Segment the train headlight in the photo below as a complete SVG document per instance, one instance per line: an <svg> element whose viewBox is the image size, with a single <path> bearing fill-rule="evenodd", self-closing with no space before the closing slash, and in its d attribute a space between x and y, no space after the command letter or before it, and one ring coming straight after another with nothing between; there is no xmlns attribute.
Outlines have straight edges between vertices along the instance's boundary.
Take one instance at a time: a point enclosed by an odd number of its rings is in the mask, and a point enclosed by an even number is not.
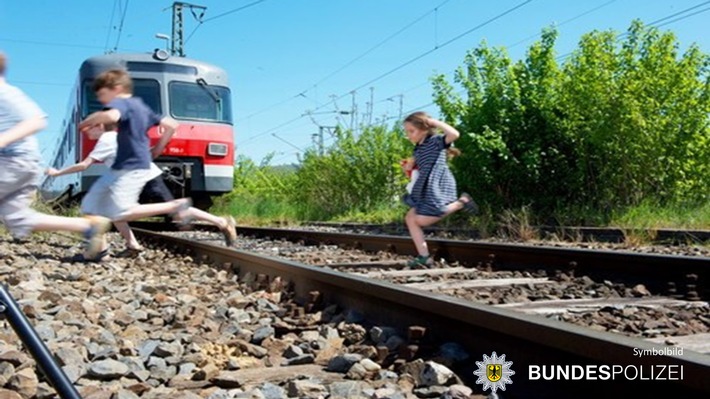
<svg viewBox="0 0 710 399"><path fill-rule="evenodd" d="M228 152L228 147L226 144L218 143L209 143L207 153L212 156L226 156Z"/></svg>

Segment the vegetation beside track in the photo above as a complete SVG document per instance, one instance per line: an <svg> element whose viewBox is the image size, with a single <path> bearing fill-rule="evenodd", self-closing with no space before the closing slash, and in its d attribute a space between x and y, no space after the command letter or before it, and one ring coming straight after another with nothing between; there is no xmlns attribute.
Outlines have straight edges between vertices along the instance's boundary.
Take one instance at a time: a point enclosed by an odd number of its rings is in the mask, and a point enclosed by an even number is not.
<svg viewBox="0 0 710 399"><path fill-rule="evenodd" d="M511 223L545 225L617 226L627 228L710 228L710 56L695 45L682 46L671 32L650 28L635 20L627 32L595 31L583 36L574 52L560 56L554 50L557 33L553 28L544 30L540 40L529 47L524 58L514 62L503 48L494 48L483 43L466 54L451 83L444 75L433 76L434 98L442 117L463 132L456 144L463 154L451 162L460 190L470 192L480 204L483 212L473 219L458 215L445 223L472 226L488 232ZM246 158L238 159L234 191L218 199L212 211L235 214L243 223L293 222L319 220L373 222L401 221L405 210L398 198L404 193L405 178L398 165L412 150L398 123L393 126L366 126L353 130L337 129L323 149L313 148L304 153L298 165L274 167L267 158L260 166Z"/></svg>

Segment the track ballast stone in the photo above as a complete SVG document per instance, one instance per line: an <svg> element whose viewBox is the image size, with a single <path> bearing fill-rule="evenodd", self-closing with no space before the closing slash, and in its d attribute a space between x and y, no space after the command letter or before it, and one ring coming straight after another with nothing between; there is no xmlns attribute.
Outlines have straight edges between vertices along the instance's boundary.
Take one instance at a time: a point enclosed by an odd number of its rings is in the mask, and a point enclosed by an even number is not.
<svg viewBox="0 0 710 399"><path fill-rule="evenodd" d="M471 393L454 372L461 364L471 361L469 355L454 343L435 343L427 353L403 353L402 348L416 343L407 333L384 326L367 326L363 316L324 304L321 308L305 309L293 301L286 282L246 275L240 280L232 273L230 265L213 265L165 251L148 249L137 259L113 258L102 263L72 263L70 257L79 250L76 240L58 235L43 235L18 243L5 236L0 237L0 282L7 284L26 315L84 399L173 398L410 398ZM46 398L57 397L8 324L4 323L0 329L0 393L1 397Z"/></svg>

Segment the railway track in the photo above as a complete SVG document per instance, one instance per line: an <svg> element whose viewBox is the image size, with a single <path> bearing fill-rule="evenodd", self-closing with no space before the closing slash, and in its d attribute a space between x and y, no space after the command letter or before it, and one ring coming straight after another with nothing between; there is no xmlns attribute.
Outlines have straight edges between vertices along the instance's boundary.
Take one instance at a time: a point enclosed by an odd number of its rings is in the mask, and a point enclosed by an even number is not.
<svg viewBox="0 0 710 399"><path fill-rule="evenodd" d="M674 229L633 229L566 226L546 226L531 226L530 230L539 234L543 238L554 238L562 240L568 240L588 242L623 243L631 236L641 237L650 242L671 245L683 245L689 243L701 243L710 241L710 230ZM409 235L406 226L398 223L380 224L352 223L324 222L310 222L303 225L304 229L311 227L338 230L343 232L400 235ZM425 232L440 236L448 236L477 239L483 238L483 234L477 229L450 227L429 226L424 228Z"/></svg>
<svg viewBox="0 0 710 399"><path fill-rule="evenodd" d="M674 394L685 392L691 397L710 394L710 383L702 377L710 371L708 333L672 337L662 336L643 339L558 321L575 315L582 317L589 312L618 313L622 318L651 309L698 309L707 316L706 288L708 259L696 257L670 257L613 253L602 254L579 250L553 250L548 248L465 244L448 240L438 240L429 243L448 264L432 270L401 270L401 260L328 262L312 266L281 259L215 246L205 242L141 230L139 234L143 239L219 263L230 263L241 275L252 274L266 280L278 277L291 283L298 299L306 304L315 294L323 301L361 312L371 324L385 323L405 330L414 326L424 327L429 339L458 341L476 358L494 351L507 354L519 372L504 397L586 397L594 387L629 395L648 388ZM595 298L554 298L520 302L513 300L490 306L468 300L460 291L509 290L501 296L506 299L516 287L526 287L533 292L539 287L564 283L575 276L611 278L612 286L620 281L634 281L634 288L670 294L663 297L644 295L638 298L620 297L605 297L603 292ZM538 365L601 365L605 364L652 368L674 365L683 369L683 381L630 381L619 379L612 381L531 381L527 372ZM401 237L377 237L266 229L240 228L240 235L299 241L305 243L357 248L367 251L387 251L408 254L408 240ZM469 386L476 387L472 372L477 368L472 359L456 371ZM638 357L638 353L661 349L668 354ZM530 273L532 261L540 275ZM676 351L681 347L685 349L681 356ZM639 288L639 280L648 285Z"/></svg>

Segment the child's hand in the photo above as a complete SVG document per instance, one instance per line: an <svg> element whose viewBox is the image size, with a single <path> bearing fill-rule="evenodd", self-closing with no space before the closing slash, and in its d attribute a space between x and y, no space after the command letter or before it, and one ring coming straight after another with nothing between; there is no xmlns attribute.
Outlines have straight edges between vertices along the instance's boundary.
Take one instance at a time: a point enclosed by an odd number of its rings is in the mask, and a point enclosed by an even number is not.
<svg viewBox="0 0 710 399"><path fill-rule="evenodd" d="M51 176L52 177L57 175L59 171L59 170L50 167L50 168L47 169L45 173L49 176Z"/></svg>
<svg viewBox="0 0 710 399"><path fill-rule="evenodd" d="M407 172L411 171L414 167L415 166L414 161L412 158L408 158L401 161L400 164L402 168L405 172Z"/></svg>

